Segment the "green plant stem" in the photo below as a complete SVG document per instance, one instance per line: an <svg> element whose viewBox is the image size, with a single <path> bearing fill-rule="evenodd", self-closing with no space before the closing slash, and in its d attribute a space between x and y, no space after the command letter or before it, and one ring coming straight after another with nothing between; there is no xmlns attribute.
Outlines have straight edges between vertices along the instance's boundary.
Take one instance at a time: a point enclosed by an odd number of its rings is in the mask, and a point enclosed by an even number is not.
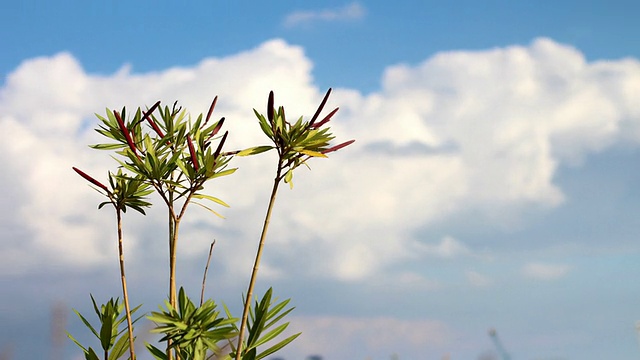
<svg viewBox="0 0 640 360"><path fill-rule="evenodd" d="M130 357L131 355L131 360L136 360L135 354L134 343L133 329L129 301L126 279L125 272L125 265L123 243L122 222L121 215L121 211L118 207L116 210L117 220L118 242L119 260L122 286L124 303L125 307L128 330Z"/></svg>
<svg viewBox="0 0 640 360"><path fill-rule="evenodd" d="M278 167L271 194L267 210L257 251L246 297L238 337L236 355L235 359L240 360L241 358L244 335L248 318L254 288L262 254L271 217L272 211L274 206L279 185L281 180L282 166L282 160L279 160Z"/></svg>
<svg viewBox="0 0 640 360"><path fill-rule="evenodd" d="M214 247L216 241L214 239L210 246L210 248L205 268L203 278L202 286L201 291L200 304L201 308L204 302L204 297L206 282L207 274Z"/></svg>
<svg viewBox="0 0 640 360"><path fill-rule="evenodd" d="M175 227L175 214L172 207L173 205L173 192L169 190L168 194L169 198L164 200L168 207L169 235L169 255L170 269L169 292L169 297L171 306L175 308L176 304L176 300L175 279L175 263L174 265L175 258L174 253L175 245L174 247ZM170 338L167 342L167 347L166 352L168 360L173 360L173 353L170 348L171 346L171 342ZM162 191L159 190L159 193L162 194Z"/></svg>
<svg viewBox="0 0 640 360"><path fill-rule="evenodd" d="M177 248L178 232L180 221L179 219L172 219L172 229L170 243L170 286L169 290L170 294L170 304L175 307L176 305L177 292L176 287L176 275L177 253Z"/></svg>
<svg viewBox="0 0 640 360"><path fill-rule="evenodd" d="M169 265L170 267L169 302L175 309L177 306L176 267L177 263L177 244L178 240L180 223L186 211L188 205L199 186L199 185L193 188L190 192L181 208L180 213L176 215L174 208L174 201L173 192L169 190L169 196L166 202L169 209ZM171 341L167 340L167 352L168 360L173 360L172 352L170 351ZM176 349L176 359L180 359L180 357Z"/></svg>

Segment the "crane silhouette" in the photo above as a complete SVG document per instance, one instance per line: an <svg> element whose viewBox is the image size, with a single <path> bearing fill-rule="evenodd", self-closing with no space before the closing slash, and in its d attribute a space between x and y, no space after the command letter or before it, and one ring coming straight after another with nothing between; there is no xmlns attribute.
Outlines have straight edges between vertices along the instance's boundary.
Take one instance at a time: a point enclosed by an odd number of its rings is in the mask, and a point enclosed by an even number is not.
<svg viewBox="0 0 640 360"><path fill-rule="evenodd" d="M511 360L510 356L505 349L502 344L498 337L496 330L494 328L490 328L488 332L489 335L492 340L497 351L502 360Z"/></svg>

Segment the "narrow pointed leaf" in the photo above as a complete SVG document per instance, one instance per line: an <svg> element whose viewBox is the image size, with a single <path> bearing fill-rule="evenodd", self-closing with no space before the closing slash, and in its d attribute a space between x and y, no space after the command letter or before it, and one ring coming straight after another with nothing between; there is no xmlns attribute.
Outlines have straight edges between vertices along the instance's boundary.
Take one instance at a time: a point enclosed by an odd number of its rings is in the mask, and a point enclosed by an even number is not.
<svg viewBox="0 0 640 360"><path fill-rule="evenodd" d="M245 149L241 151L236 155L240 156L246 156L259 154L270 150L273 149L273 146L269 146L266 145L262 146L258 146Z"/></svg>
<svg viewBox="0 0 640 360"><path fill-rule="evenodd" d="M212 209L198 202L193 202L193 204L200 206L209 211L215 215L223 219L225 219L225 217Z"/></svg>
<svg viewBox="0 0 640 360"><path fill-rule="evenodd" d="M275 345L266 350L260 354L256 357L256 360L264 358L278 351L290 343L298 337L301 333L297 333L287 338Z"/></svg>
<svg viewBox="0 0 640 360"><path fill-rule="evenodd" d="M300 150L299 152L306 155L314 157L327 158L327 157L325 154L315 151L303 149L304 150Z"/></svg>
<svg viewBox="0 0 640 360"><path fill-rule="evenodd" d="M226 207L230 207L227 203L220 199L209 195L203 194L194 194L193 197L195 198L202 199L206 199L214 202Z"/></svg>

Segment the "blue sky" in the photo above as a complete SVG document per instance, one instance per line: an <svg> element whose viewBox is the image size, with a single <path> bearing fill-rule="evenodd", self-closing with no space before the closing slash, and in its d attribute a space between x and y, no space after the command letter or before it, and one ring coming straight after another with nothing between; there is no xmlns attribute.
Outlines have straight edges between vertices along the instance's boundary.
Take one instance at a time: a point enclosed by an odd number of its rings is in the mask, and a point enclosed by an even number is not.
<svg viewBox="0 0 640 360"><path fill-rule="evenodd" d="M495 356L487 331L494 326L513 359L634 359L640 352L635 323L640 319L639 244L640 164L640 52L636 2L513 2L350 1L252 3L194 1L186 5L168 2L108 3L26 1L0 4L0 92L1 156L6 169L0 177L2 203L0 281L4 295L0 307L0 353L12 351L14 359L44 358L50 346L49 315L53 303L88 311L89 292L102 299L119 292L111 218L94 207L101 200L69 170L75 165L99 175L114 166L107 157L86 147L96 141L94 113L102 113L105 107L146 106L159 99L168 104L178 99L194 114L206 111L212 96L220 95L217 113L225 117L236 147L261 141L250 109L263 107L269 90L293 113L310 116L327 87L334 87L330 105L342 108L332 123L339 139L358 139L353 146L296 174L296 188L281 193L260 283L261 290L272 284L281 297L293 297L292 327L305 334L281 355L290 360L321 353L326 359L388 359L395 353L402 359L487 359ZM210 295L238 310L240 294L244 290L268 186L268 164L243 159L237 178L211 190L231 204L222 222L196 210L184 229L185 245L179 275L188 290L196 294L211 236L218 240L211 276ZM162 213L152 211L147 220L131 216L128 256L134 302L142 302L151 311L164 295L164 245L153 242L162 236ZM76 349L67 342L64 359L79 359ZM69 330L82 332L78 319L68 316Z"/></svg>

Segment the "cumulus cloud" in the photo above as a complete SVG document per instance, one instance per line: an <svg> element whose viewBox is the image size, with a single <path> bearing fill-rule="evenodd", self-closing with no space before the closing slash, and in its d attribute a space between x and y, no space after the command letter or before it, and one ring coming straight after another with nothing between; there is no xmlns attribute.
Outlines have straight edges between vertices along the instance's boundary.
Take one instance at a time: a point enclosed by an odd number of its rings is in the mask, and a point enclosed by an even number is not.
<svg viewBox="0 0 640 360"><path fill-rule="evenodd" d="M328 106L342 109L331 123L339 140L358 139L355 144L327 160L311 161L312 172L302 168L295 174L295 190L283 189L276 206L265 264L274 278L293 273L303 276L319 276L351 281L365 279L407 259L432 256L455 257L470 251L464 244L450 237L427 246L415 236L416 229L471 211L498 225L517 215L521 209L558 206L565 196L553 179L560 165L580 163L586 156L623 141L635 146L640 138L640 65L637 60L587 62L577 49L542 38L527 46L514 46L474 52L463 51L440 53L416 65L401 64L389 67L382 76L381 90L367 95L353 89L335 89ZM113 75L88 74L70 53L26 60L8 76L0 91L0 153L7 175L0 177L3 196L12 201L12 207L3 209L4 225L12 225L12 233L2 234L6 249L0 256L1 271L28 271L44 261L76 267L101 265L112 246L109 226L114 226L106 211L92 211L101 198L69 169L76 165L99 177L114 165L107 155L85 147L100 140L92 130L96 123L92 113L104 113L104 107L117 108L150 105L158 99L169 105L177 99L194 114L206 111L213 96L220 95L216 115L228 118L229 146L239 148L265 142L250 108L264 109L268 90L276 90L276 103L286 105L289 115L311 115L325 92L313 83L312 63L300 48L275 39L253 49L225 57L204 59L196 65L146 73L132 73L127 65ZM217 252L228 274L244 274L252 259L236 255L254 252L273 169L267 157L236 160L240 169L233 179L222 179L209 191L231 204L224 221L213 219L205 211L190 210L191 217L182 227L189 245L180 250L186 258L206 254L211 237L218 239ZM160 257L166 247L156 251L151 242L162 236L164 214L159 210L148 215L152 225L144 225L141 217L130 216L131 252Z"/></svg>
<svg viewBox="0 0 640 360"><path fill-rule="evenodd" d="M100 141L93 129L97 123L93 113L104 113L104 107L117 108L149 105L159 99L167 105L178 99L195 113L205 111L214 94L227 99L220 102L218 109L231 119L244 119L228 125L232 131L243 135L236 137L235 146L242 147L262 141L259 129L251 130L255 122L250 115L251 108L262 106L270 89L283 78L291 78L288 82L275 88L281 101L289 100L292 112L313 108L321 95L310 84L310 63L299 48L274 40L250 51L221 59L207 59L191 68L172 68L159 73L130 74L126 68L111 76L88 75L75 58L67 53L27 60L9 75L0 93L1 156L7 173L13 175L3 180L3 192L8 195L21 194L12 207L4 209L7 217L28 231L20 241L6 240L15 246L1 255L3 271L25 270L49 259L52 264L97 265L103 263L111 248L110 215L107 211L92 211L101 199L70 168L76 165L98 178L105 178L107 170L115 166L107 154L89 150L86 145ZM145 234L146 228L133 226L131 237L149 239L157 234ZM240 191L234 200L249 207L255 200L243 198ZM140 220L133 214L127 221L135 223ZM198 251L186 247L183 252ZM17 252L25 255L21 257L13 256Z"/></svg>
<svg viewBox="0 0 640 360"><path fill-rule="evenodd" d="M522 270L523 275L530 278L541 280L555 280L563 277L567 275L571 268L567 265L561 264L553 264L534 262L532 262L525 265Z"/></svg>
<svg viewBox="0 0 640 360"><path fill-rule="evenodd" d="M359 2L354 2L340 8L317 10L295 11L287 15L284 20L284 27L294 27L302 25L308 25L315 22L322 22L345 21L357 20L363 18L366 14L366 10Z"/></svg>

